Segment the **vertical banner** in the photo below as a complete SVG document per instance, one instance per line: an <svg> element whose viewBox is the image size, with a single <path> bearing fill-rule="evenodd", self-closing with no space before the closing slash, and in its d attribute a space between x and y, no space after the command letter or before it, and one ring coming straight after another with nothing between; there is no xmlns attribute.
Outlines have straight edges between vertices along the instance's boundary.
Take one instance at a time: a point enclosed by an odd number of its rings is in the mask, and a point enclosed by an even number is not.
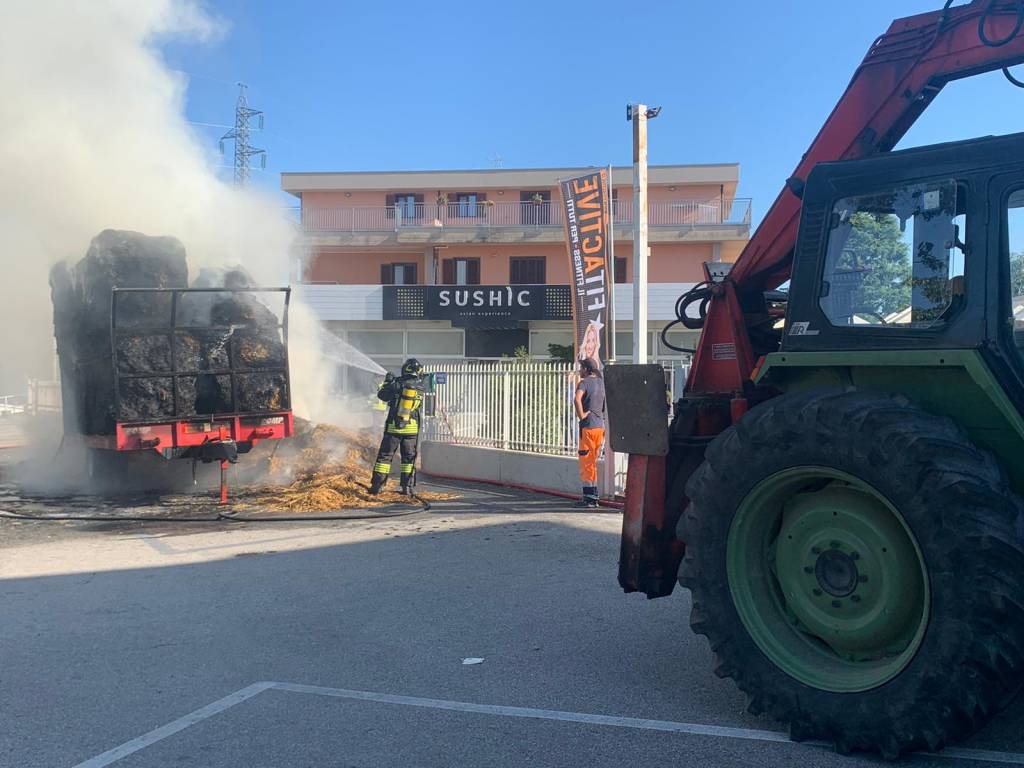
<svg viewBox="0 0 1024 768"><path fill-rule="evenodd" d="M612 300L613 266L610 262L609 202L607 170L602 169L560 182L570 268L575 360L594 358L602 368L610 353L608 320Z"/></svg>

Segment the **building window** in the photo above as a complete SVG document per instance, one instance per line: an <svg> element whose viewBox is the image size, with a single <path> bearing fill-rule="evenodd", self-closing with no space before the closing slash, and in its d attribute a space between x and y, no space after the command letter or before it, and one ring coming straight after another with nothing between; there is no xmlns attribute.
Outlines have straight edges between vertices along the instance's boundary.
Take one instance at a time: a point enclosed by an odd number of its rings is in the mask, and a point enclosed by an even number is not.
<svg viewBox="0 0 1024 768"><path fill-rule="evenodd" d="M551 194L549 190L537 190L535 191L520 191L520 200L521 220L522 224L543 225L550 224Z"/></svg>
<svg viewBox="0 0 1024 768"><path fill-rule="evenodd" d="M616 358L621 361L625 358L632 359L633 345L633 335L631 331L616 331L615 336Z"/></svg>
<svg viewBox="0 0 1024 768"><path fill-rule="evenodd" d="M459 193L456 195L457 217L476 217L480 215L480 205L485 199L485 195L474 192L469 192L465 193Z"/></svg>
<svg viewBox="0 0 1024 768"><path fill-rule="evenodd" d="M529 351L531 356L540 357L552 357L552 351L550 345L573 348L573 334L571 330L541 330L529 332Z"/></svg>
<svg viewBox="0 0 1024 768"><path fill-rule="evenodd" d="M480 284L480 258L468 258L466 259L448 259L443 261L442 272L442 283L448 285L475 285Z"/></svg>
<svg viewBox="0 0 1024 768"><path fill-rule="evenodd" d="M618 190L612 188L611 211L612 217L615 222L626 223L630 221L632 214L632 200L620 202Z"/></svg>
<svg viewBox="0 0 1024 768"><path fill-rule="evenodd" d="M510 261L510 284L516 285L542 284L546 283L546 257L512 257Z"/></svg>
<svg viewBox="0 0 1024 768"><path fill-rule="evenodd" d="M417 265L414 263L381 264L381 285L413 285L417 284Z"/></svg>
<svg viewBox="0 0 1024 768"><path fill-rule="evenodd" d="M402 219L409 219L422 218L423 208L423 195L414 193L398 193L386 195L386 214L387 218L395 218L396 210Z"/></svg>
<svg viewBox="0 0 1024 768"><path fill-rule="evenodd" d="M463 354L463 330L408 330L407 335L407 353L412 355L431 356L451 356L458 357Z"/></svg>
<svg viewBox="0 0 1024 768"><path fill-rule="evenodd" d="M616 257L614 265L614 283L625 283L629 282L627 272L627 259L624 257Z"/></svg>
<svg viewBox="0 0 1024 768"><path fill-rule="evenodd" d="M348 342L358 350L370 356L381 355L402 355L404 351L404 332L400 330L353 330L348 332Z"/></svg>

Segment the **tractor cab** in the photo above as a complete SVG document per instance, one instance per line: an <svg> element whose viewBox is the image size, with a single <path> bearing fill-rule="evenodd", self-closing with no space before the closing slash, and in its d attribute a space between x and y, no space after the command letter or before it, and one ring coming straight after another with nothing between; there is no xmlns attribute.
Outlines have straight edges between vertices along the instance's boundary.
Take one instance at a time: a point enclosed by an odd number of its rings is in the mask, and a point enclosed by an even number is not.
<svg viewBox="0 0 1024 768"><path fill-rule="evenodd" d="M780 351L766 356L756 378L759 387L784 391L816 385L843 386L903 393L930 411L954 417L974 440L1004 460L1015 491L1024 492L1022 417L1024 413L1024 133L912 149L860 160L818 164L807 179Z"/></svg>
<svg viewBox="0 0 1024 768"><path fill-rule="evenodd" d="M879 350L979 350L989 364L1024 382L1024 151L1024 133L912 149L860 160L818 164L809 176L803 195L803 209L794 260L781 352L824 352Z"/></svg>

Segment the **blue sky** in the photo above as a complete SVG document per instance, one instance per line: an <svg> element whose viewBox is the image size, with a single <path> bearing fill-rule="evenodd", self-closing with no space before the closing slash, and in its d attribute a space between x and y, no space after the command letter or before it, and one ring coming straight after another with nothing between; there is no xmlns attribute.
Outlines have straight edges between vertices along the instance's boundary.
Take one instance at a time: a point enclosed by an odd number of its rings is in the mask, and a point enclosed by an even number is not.
<svg viewBox="0 0 1024 768"><path fill-rule="evenodd" d="M250 85L250 104L266 111L266 128L253 142L269 151L267 171L254 173L257 183L277 188L281 171L491 168L499 155L503 167L629 164L631 138L623 106L637 99L664 109L649 131L651 163L741 162L740 195L753 197L755 221L763 215L838 98L871 43L894 18L941 8L942 0L859 0L849 3L796 0L753 1L594 2L586 6L565 2L313 2L309 0L208 0L208 9L229 24L225 37L215 44L169 44L162 49L170 67L191 74L186 115L192 122L231 123L239 79ZM1024 130L1024 94L995 73L949 85L899 146L907 146ZM213 148L222 128L195 126Z"/></svg>

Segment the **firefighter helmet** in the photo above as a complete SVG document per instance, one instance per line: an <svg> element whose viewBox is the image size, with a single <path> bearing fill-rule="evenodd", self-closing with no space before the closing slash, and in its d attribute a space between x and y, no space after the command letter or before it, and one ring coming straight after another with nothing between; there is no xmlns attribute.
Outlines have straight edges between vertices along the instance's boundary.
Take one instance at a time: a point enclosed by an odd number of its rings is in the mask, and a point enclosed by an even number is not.
<svg viewBox="0 0 1024 768"><path fill-rule="evenodd" d="M401 372L403 376L418 376L422 373L423 367L417 359L413 358L409 358L402 364Z"/></svg>

